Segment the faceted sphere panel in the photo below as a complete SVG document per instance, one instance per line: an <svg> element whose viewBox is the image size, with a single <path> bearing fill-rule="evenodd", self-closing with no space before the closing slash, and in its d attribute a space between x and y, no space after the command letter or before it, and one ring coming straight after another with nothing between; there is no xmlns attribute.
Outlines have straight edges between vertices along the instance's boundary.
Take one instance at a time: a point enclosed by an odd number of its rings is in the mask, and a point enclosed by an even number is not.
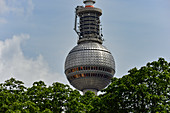
<svg viewBox="0 0 170 113"><path fill-rule="evenodd" d="M88 42L90 43L82 43L73 48L70 52L66 59L65 66L65 70L70 69L68 68L84 65L100 65L110 67L114 69L115 69L115 65L114 60L110 52L102 45L98 43L92 42Z"/></svg>
<svg viewBox="0 0 170 113"><path fill-rule="evenodd" d="M115 72L115 63L113 58L110 52L102 45L98 43L94 42L88 42L84 43L81 43L79 44L71 50L66 59L65 64L65 73L70 83L76 88L80 90L89 89L93 89L100 90L107 86L110 82L110 80L113 76Z"/></svg>

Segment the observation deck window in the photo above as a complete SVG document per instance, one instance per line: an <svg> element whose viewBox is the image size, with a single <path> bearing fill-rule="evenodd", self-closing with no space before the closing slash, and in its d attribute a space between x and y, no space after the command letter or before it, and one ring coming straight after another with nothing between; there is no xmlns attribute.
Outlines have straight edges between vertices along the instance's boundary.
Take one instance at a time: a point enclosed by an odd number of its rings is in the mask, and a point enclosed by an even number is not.
<svg viewBox="0 0 170 113"><path fill-rule="evenodd" d="M111 77L105 74L97 73L81 73L83 74L75 75L74 75L70 77L68 77L69 80L73 80L79 78L92 77L98 77L102 78L111 79Z"/></svg>
<svg viewBox="0 0 170 113"><path fill-rule="evenodd" d="M70 69L66 70L66 74L73 73L71 72L76 72L86 70L98 70L106 72L113 74L114 72L114 70L106 67L94 66L79 66L81 67L77 67Z"/></svg>

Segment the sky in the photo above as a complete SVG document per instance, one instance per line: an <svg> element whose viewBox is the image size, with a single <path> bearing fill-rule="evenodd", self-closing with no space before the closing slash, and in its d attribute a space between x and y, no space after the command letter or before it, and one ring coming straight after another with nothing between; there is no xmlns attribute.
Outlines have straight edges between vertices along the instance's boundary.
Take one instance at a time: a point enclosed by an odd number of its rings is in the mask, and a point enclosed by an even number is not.
<svg viewBox="0 0 170 113"><path fill-rule="evenodd" d="M69 84L64 73L64 63L67 55L72 48L77 45L77 36L73 29L75 16L74 12L77 5L83 5L83 0L0 0L0 83L13 77L24 82L27 87L32 86L33 82L43 80L48 86L55 82L61 82L59 83ZM109 49L115 59L116 65L116 72L114 76L119 78L127 74L129 70L135 67L139 68L143 66L148 62L156 61L158 58L162 57L169 62L170 60L170 0L96 0L95 8L96 7L103 9L103 14L101 18L104 38L105 40L103 45Z"/></svg>

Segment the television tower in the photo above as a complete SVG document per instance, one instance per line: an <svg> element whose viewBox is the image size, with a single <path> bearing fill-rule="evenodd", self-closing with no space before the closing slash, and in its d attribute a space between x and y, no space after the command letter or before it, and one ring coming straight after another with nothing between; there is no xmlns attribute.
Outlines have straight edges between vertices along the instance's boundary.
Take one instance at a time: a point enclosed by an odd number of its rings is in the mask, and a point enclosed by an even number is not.
<svg viewBox="0 0 170 113"><path fill-rule="evenodd" d="M98 8L94 7L94 5L96 1L94 0L83 0L85 7L83 6L78 6L76 7L75 16L75 25L74 29L78 35L79 38L77 44L69 53L66 59L65 64L65 73L71 85L73 86L84 93L88 91L93 91L97 96L97 92L101 90L107 86L110 82L110 80L113 76L115 73L115 63L113 57L107 48L102 45L103 41L103 36L101 32L100 17L102 14L102 10Z"/></svg>

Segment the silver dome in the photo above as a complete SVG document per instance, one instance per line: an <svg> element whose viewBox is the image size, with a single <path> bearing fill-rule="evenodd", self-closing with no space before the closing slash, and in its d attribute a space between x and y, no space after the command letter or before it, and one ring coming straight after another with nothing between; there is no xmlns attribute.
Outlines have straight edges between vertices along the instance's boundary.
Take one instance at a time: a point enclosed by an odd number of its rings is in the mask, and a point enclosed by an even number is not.
<svg viewBox="0 0 170 113"><path fill-rule="evenodd" d="M76 46L71 50L66 59L65 64L65 73L70 83L76 88L80 90L91 89L101 90L102 89L106 87L110 82L110 80L113 76L115 72L115 63L113 58L111 54L106 47L96 42L84 42L86 43L81 43Z"/></svg>

